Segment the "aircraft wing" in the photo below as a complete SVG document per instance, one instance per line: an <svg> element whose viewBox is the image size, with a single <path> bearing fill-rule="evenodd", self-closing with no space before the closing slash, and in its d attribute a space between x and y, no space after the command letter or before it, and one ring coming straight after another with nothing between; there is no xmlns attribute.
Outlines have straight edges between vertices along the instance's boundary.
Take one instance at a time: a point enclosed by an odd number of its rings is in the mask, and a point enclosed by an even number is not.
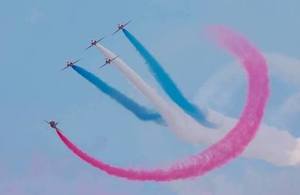
<svg viewBox="0 0 300 195"><path fill-rule="evenodd" d="M121 29L118 28L115 32L112 33L112 35L113 35L120 31Z"/></svg>
<svg viewBox="0 0 300 195"><path fill-rule="evenodd" d="M99 39L95 42L98 43L104 39L106 37L103 37Z"/></svg>
<svg viewBox="0 0 300 195"><path fill-rule="evenodd" d="M118 58L120 56L117 56L113 58L112 57L111 62Z"/></svg>
<svg viewBox="0 0 300 195"><path fill-rule="evenodd" d="M80 61L82 59L79 59L74 62L73 61L73 65L74 65Z"/></svg>
<svg viewBox="0 0 300 195"><path fill-rule="evenodd" d="M84 50L87 50L93 46L94 45L91 45Z"/></svg>
<svg viewBox="0 0 300 195"><path fill-rule="evenodd" d="M60 70L62 70L62 71L68 68L68 66L66 66Z"/></svg>
<svg viewBox="0 0 300 195"><path fill-rule="evenodd" d="M104 64L99 67L100 69L107 65L109 63L106 63Z"/></svg>
<svg viewBox="0 0 300 195"><path fill-rule="evenodd" d="M129 20L128 22L124 24L124 27L128 25L132 20Z"/></svg>

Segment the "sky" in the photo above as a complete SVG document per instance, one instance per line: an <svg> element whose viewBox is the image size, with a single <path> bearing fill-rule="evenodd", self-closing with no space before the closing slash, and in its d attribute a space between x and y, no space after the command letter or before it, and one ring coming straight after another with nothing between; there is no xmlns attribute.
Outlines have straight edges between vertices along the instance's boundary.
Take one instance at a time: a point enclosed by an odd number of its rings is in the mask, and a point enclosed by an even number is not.
<svg viewBox="0 0 300 195"><path fill-rule="evenodd" d="M96 74L109 83L145 105L152 106L115 68L108 66L104 69L98 69L105 59L94 49L84 52L90 40L108 35L103 44L118 54L151 85L158 88L142 59L121 33L114 36L110 36L118 23L133 19L127 29L136 36L159 60L188 97L229 116L238 117L244 105L246 84L241 69L234 64L234 60L206 37L203 32L210 25L220 24L228 26L241 33L254 43L267 57L286 67L285 71L270 63L271 95L263 122L276 127L285 129L295 136L300 137L298 120L300 113L300 81L297 76L300 71L300 29L299 12L300 2L296 0L281 1L277 0L212 0L208 1L200 0L171 1L161 0L100 1L90 0L84 1L30 0L26 1L4 0L0 7L0 46L1 66L0 87L1 91L0 102L1 135L0 140L0 194L17 195L53 194L126 195L179 194L200 195L264 195L299 194L300 167L279 167L263 161L239 158L204 176L190 180L166 183L143 182L129 181L110 176L91 167L78 159L69 152L43 120L53 119L60 122L60 128L76 143L90 153L112 164L129 167L149 167L165 165L199 151L203 146L192 146L180 140L164 127L151 123L142 122L92 86L72 70L60 71L66 60L82 58L80 65ZM236 75L234 82L221 82L227 80L233 71Z"/></svg>

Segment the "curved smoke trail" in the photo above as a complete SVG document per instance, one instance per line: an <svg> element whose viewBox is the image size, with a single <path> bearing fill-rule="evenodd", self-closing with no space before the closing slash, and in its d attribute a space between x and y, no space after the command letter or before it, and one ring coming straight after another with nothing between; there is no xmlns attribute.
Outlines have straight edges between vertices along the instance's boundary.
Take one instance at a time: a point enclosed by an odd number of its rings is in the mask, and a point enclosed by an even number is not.
<svg viewBox="0 0 300 195"><path fill-rule="evenodd" d="M116 89L112 87L90 72L79 66L75 65L71 67L79 74L84 78L90 82L101 91L113 99L124 107L131 112L138 118L141 120L148 121L152 121L156 122L160 124L164 124L164 122L159 113L157 113L139 104Z"/></svg>
<svg viewBox="0 0 300 195"><path fill-rule="evenodd" d="M216 126L212 123L213 122L208 121L205 112L198 107L192 103L187 99L176 85L175 83L163 68L161 65L149 51L139 42L135 36L125 29L121 30L127 38L145 60L148 65L148 67L151 71L152 74L159 84L171 99L181 108L188 114L201 124L205 126L211 128Z"/></svg>
<svg viewBox="0 0 300 195"><path fill-rule="evenodd" d="M222 165L241 154L245 148L255 136L261 120L263 116L264 110L269 94L267 66L263 57L249 42L239 35L223 27L214 27L211 31L218 42L241 61L247 73L249 82L247 102L240 118L240 119L233 129L220 140L201 153L186 160L180 163L177 163L166 169L139 170L131 169L132 168L126 169L110 165L94 158L82 151L75 145L57 129L56 130L59 137L68 148L77 156L91 165L112 175L133 180L143 180L166 181L180 179L202 175L213 169Z"/></svg>

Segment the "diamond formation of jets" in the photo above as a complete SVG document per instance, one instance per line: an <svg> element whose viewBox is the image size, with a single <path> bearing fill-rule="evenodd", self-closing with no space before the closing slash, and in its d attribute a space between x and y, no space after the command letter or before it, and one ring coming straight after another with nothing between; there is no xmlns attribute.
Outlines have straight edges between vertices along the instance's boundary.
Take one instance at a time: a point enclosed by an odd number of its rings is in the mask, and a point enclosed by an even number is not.
<svg viewBox="0 0 300 195"><path fill-rule="evenodd" d="M86 50L90 49L92 47L98 45L96 44L100 42L106 37L103 37L97 40L92 40L90 41L90 45L86 48L84 49ZM114 33L113 31L113 35L115 34L126 27L132 20L130 20L127 22L122 24L118 24L117 29ZM65 67L61 69L64 70L68 68L73 66L81 60L82 59L79 59L75 61L67 61ZM115 59L119 57L117 56L113 58L106 58L105 62L106 63L99 67L101 68L107 65L107 64L111 64L111 62L115 60Z"/></svg>
<svg viewBox="0 0 300 195"><path fill-rule="evenodd" d="M84 49L86 50L90 49L92 47L98 45L96 44L100 42L106 37L103 37L97 40L92 40L90 41L90 45L86 48ZM82 59L77 59L79 60L72 61L68 60L67 62L66 60L66 64L64 68L61 69L64 70L68 68L73 66L81 60ZM58 124L59 123L53 120L49 120L51 121L44 120L50 127L56 130L58 130L57 126ZM114 33L113 31L113 35L122 30L131 22L131 20L127 22L122 24L118 24L117 29ZM105 59L105 63L101 66L99 67L101 68L109 64L110 64L120 56L116 56L112 58L107 58Z"/></svg>

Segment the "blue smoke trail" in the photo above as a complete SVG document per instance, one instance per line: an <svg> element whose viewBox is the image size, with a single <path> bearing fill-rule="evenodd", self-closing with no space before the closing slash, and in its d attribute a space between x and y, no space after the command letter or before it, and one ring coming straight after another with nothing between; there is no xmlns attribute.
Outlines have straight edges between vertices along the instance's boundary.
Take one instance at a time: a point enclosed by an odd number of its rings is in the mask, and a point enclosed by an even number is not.
<svg viewBox="0 0 300 195"><path fill-rule="evenodd" d="M215 125L207 120L204 112L195 105L187 100L179 89L174 82L162 67L160 64L150 53L130 32L123 28L123 32L127 38L145 60L148 65L148 67L151 71L155 78L163 89L174 102L180 107L189 115L195 119L197 121L203 125L207 127L215 127Z"/></svg>
<svg viewBox="0 0 300 195"><path fill-rule="evenodd" d="M95 75L90 72L79 66L74 66L71 67L79 74L84 78L90 82L101 91L112 98L113 99L123 106L128 110L132 112L135 116L141 120L146 121L153 121L161 125L165 124L162 118L159 113L152 111L141 105L140 105L130 98L123 94L121 92L114 88L110 86Z"/></svg>

